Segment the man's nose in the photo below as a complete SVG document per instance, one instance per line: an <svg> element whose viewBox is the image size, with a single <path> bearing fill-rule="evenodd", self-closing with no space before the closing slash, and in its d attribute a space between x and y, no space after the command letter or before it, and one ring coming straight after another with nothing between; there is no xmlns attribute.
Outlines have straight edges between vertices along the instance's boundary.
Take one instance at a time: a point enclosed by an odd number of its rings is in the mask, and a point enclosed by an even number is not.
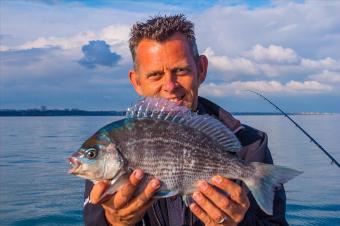
<svg viewBox="0 0 340 226"><path fill-rule="evenodd" d="M164 91L171 92L179 86L178 82L177 81L176 75L173 75L173 74L169 72L168 74L167 72L163 78L164 79L163 83L163 87Z"/></svg>

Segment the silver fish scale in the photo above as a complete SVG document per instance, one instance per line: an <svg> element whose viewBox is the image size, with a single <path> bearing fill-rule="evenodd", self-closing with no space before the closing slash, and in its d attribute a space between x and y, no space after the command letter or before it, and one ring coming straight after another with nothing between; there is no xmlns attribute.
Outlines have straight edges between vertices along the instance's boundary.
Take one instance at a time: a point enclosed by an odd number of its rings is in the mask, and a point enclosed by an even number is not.
<svg viewBox="0 0 340 226"><path fill-rule="evenodd" d="M163 182L163 189L167 189L184 194L190 193L190 190L196 181L200 179L209 179L212 175L221 174L237 179L241 178L243 175L251 172L250 167L242 164L236 156L224 150L215 142L211 138L200 132L185 126L167 121L162 120L138 119L136 120L130 120L124 127L110 133L111 139L116 141L124 158L128 160L128 167L143 169L146 173L154 176Z"/></svg>

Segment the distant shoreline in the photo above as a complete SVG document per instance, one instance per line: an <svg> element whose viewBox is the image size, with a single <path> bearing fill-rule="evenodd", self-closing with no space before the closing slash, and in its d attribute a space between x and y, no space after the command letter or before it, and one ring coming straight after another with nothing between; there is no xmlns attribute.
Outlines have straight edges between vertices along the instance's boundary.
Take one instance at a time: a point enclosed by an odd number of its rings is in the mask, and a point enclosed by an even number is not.
<svg viewBox="0 0 340 226"><path fill-rule="evenodd" d="M123 116L125 115L125 111L88 111L75 109L67 110L44 110L34 109L30 109L28 110L0 110L0 117L21 117L48 116ZM259 116L282 115L281 113L277 112L233 112L230 114L235 115L257 115ZM338 114L336 113L328 113L308 112L304 112L300 113L286 113L289 115L321 115Z"/></svg>
<svg viewBox="0 0 340 226"><path fill-rule="evenodd" d="M0 110L0 117L8 117L12 116L14 117L35 116L123 116L125 115L125 111L89 111L74 109L76 110L46 110L31 109L27 110Z"/></svg>

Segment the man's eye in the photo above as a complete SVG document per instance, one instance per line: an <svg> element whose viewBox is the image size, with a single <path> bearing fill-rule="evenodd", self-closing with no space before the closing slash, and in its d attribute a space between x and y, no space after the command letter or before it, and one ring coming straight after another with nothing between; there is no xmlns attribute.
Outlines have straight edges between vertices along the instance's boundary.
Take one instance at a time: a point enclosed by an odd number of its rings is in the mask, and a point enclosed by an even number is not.
<svg viewBox="0 0 340 226"><path fill-rule="evenodd" d="M174 72L177 74L185 74L189 72L189 70L185 68L177 68L177 70L176 68Z"/></svg>
<svg viewBox="0 0 340 226"><path fill-rule="evenodd" d="M153 73L147 76L149 80L150 79L157 79L162 77L162 73Z"/></svg>
<svg viewBox="0 0 340 226"><path fill-rule="evenodd" d="M155 77L163 75L160 73L156 73L151 75L151 76Z"/></svg>

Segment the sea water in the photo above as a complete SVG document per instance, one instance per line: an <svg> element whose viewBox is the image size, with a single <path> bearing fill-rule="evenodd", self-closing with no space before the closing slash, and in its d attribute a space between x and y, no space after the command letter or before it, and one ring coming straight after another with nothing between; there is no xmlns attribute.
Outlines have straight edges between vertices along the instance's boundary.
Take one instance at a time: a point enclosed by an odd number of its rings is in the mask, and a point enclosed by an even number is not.
<svg viewBox="0 0 340 226"><path fill-rule="evenodd" d="M84 180L66 173L69 167L67 157L71 154L93 133L106 124L119 119L119 117L0 117L0 225L83 225L82 213ZM303 171L305 172L285 185L287 199L287 218L290 225L340 225L340 170L335 165L331 165L329 159L290 122L282 116L235 116L244 123L266 132L269 137L269 146L275 163ZM332 115L297 115L292 117L331 153L340 162L340 114Z"/></svg>

